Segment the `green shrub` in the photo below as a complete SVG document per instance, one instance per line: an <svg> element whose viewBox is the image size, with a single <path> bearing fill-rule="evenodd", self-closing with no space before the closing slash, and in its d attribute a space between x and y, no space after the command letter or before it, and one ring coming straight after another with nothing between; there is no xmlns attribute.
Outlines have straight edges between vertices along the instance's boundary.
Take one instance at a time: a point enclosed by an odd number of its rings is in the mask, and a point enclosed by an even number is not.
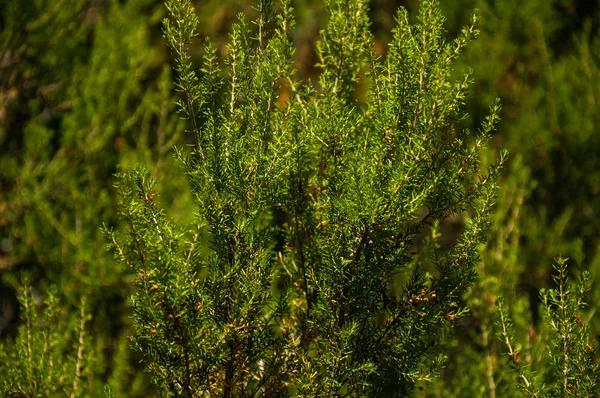
<svg viewBox="0 0 600 398"><path fill-rule="evenodd" d="M181 112L189 121L189 131L196 141L190 152L177 153L191 184L197 219L191 224L172 222L159 203L154 180L142 169L117 175L122 217L130 227L125 237L106 229L116 256L136 274L138 292L132 297L136 335L132 337L134 347L143 354L156 385L167 395L197 396L208 395L238 396L299 394L304 396L343 395L408 394L418 380L432 378L444 360L439 348L450 325L466 311L457 300L475 280L475 269L494 196L498 165L480 171L478 156L497 120L498 104L482 127L471 131L462 125L466 116L462 109L470 74L455 82L450 77L452 62L476 34L476 15L456 40L446 43L443 20L436 2L423 1L417 24L409 24L407 11L400 9L390 52L384 59L375 55L363 2L326 1L330 19L316 47L321 71L317 85L296 81L290 60L294 50L288 35L294 24L288 1L278 7L267 1L260 2L257 19L249 25L241 15L231 34L226 58L227 77L223 79L216 52L208 41L200 74L196 73L185 50L195 31L197 19L187 0L166 2L171 16L165 22L165 35L175 56ZM443 221L473 205L474 213L455 245L441 248L439 227ZM290 91L289 102L278 102L281 86ZM368 95L357 97L357 85L368 84Z"/></svg>
<svg viewBox="0 0 600 398"><path fill-rule="evenodd" d="M126 298L133 288L126 274L105 249L106 242L101 230L103 221L119 229L112 177L119 163L126 168L141 163L151 165L156 175L164 176L165 199L170 197L172 214L178 218L185 216L187 196L175 193L186 183L168 177L178 167L171 153L172 144L182 141L183 125L172 111L175 107L169 66L164 64L167 49L154 42L152 35L164 14L164 7L149 0L121 2L111 0L100 5L82 1L21 1L0 3L3 23L0 28L2 63L0 98L0 114L5 116L0 135L0 264L3 298L9 296L7 285L19 291L21 275L28 275L35 295L43 302L51 286L56 286L55 297L62 305L53 311L61 314L76 310L84 296L87 303L87 312L94 315L85 327L92 344L85 347L96 356L93 372L94 387L80 388L79 394L100 394L104 384L123 376L124 383L112 383L116 394L123 385L131 384L127 396L143 394L144 383L130 383L136 362L124 350L130 310ZM28 366L21 355L17 355L18 344L9 333L4 343L8 366L17 369ZM35 384L41 370L37 368L22 374L23 386ZM26 331L37 345L44 341L37 327ZM53 352L55 363L67 360L73 352ZM3 339L9 327L3 323L0 327ZM32 320L36 311L23 309ZM25 333L26 324L22 320L20 334ZM38 394L45 395L41 385L37 384Z"/></svg>
<svg viewBox="0 0 600 398"><path fill-rule="evenodd" d="M364 3L297 1L297 30L289 3L213 1L197 4L198 21L184 1L169 1L170 17L164 28L174 59L166 58L157 30L166 10L154 0L106 1L0 1L0 266L3 309L10 307L5 284L19 290L21 321L17 335L3 338L0 349L0 393L7 396L83 396L214 395L237 396L286 395L492 397L598 395L597 322L593 322L600 291L592 278L590 293L567 283L565 263L558 264L559 288L537 293L551 281L550 259L568 253L573 274L585 280L584 263L595 277L598 267L598 180L597 154L598 77L597 22L582 15L583 2L466 0L439 4L450 20L444 21L436 3L427 0L413 17L386 0ZM498 94L503 102L503 119L491 142L512 152L497 199L493 201L498 152L484 149L499 110L495 105L489 120L487 110ZM177 116L168 61L174 63L181 100L177 108L188 121L187 137ZM478 32L465 18L477 6L485 22L479 39L457 56ZM133 290L133 303L135 335L129 338L138 353L128 352L131 307L125 299ZM238 11L253 15L251 23L239 16L226 46L226 32ZM213 38L203 49L192 38L196 30ZM143 357L156 387L133 364ZM116 260L104 251L103 220ZM446 44L446 27L460 38ZM30 275L31 285L20 287L21 275ZM328 22L314 50L319 25ZM0 333L7 333L6 317L1 314ZM111 187L115 170L118 175L116 191ZM114 206L120 197L120 221ZM584 292L591 307L582 307ZM591 1L584 8L598 11ZM409 11L419 2L407 1Z"/></svg>
<svg viewBox="0 0 600 398"><path fill-rule="evenodd" d="M20 299L23 327L19 328L19 333L11 350L0 344L0 361L3 365L0 369L0 390L4 396L31 397L83 396L81 390L91 390L89 385L82 386L83 378L89 379L94 365L94 359L89 349L90 343L89 334L86 328L89 315L86 311L85 298L80 304L80 312L78 316L76 312L69 313L60 307L55 292L50 292L44 302L45 307L42 313L38 313L37 304L30 286L26 284Z"/></svg>
<svg viewBox="0 0 600 398"><path fill-rule="evenodd" d="M508 318L502 304L500 304L500 326L509 357L519 377L521 389L530 397L564 397L571 396L592 397L600 394L600 363L589 340L589 325L583 318L583 311L587 306L584 295L588 291L589 273L583 273L581 282L577 285L569 283L567 275L567 259L558 258L555 268L558 274L554 279L558 288L545 290L540 293L544 310L544 327L538 341L533 341L531 345L520 348L516 346L512 320Z"/></svg>

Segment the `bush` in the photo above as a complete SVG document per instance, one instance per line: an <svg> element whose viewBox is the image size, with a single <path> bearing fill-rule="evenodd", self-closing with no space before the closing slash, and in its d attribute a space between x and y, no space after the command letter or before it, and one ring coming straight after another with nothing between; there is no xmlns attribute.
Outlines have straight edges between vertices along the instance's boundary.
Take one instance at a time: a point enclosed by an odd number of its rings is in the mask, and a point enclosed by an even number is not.
<svg viewBox="0 0 600 398"><path fill-rule="evenodd" d="M396 14L394 2L374 0L369 11L363 2L297 0L298 29L289 2L260 1L254 10L249 3L220 0L196 5L198 20L186 0L168 1L170 15L163 28L173 56L167 56L158 31L166 10L154 0L45 2L0 0L0 315L0 393L7 396L202 396L327 395L346 396L598 396L597 322L593 322L599 290L583 270L585 263L594 276L598 268L598 184L595 130L598 67L597 22L584 14L599 11L595 2L465 0L440 4L424 1L419 13L413 0ZM553 272L549 260L567 252L578 285L568 283L563 259ZM504 157L496 148L511 150L496 200L494 184ZM485 22L480 33L466 11L478 6ZM169 61L175 66L181 101L175 104ZM495 131L499 106L488 107L500 95L504 120ZM151 387L137 362L141 359L154 381ZM202 49L195 30L212 37ZM104 250L102 222L114 256ZM13 288L19 290L20 326L17 317ZM549 284L555 274L559 288L537 291ZM235 20L228 46L225 32ZM318 26L328 22L317 43ZM237 11L253 15L248 23ZM492 131L492 150L485 149Z"/></svg>
<svg viewBox="0 0 600 398"><path fill-rule="evenodd" d="M321 71L317 86L296 81L289 61L294 51L288 35L294 23L288 1L278 9L270 2L261 2L254 30L241 15L234 26L227 54L227 77L223 79L215 50L208 41L200 74L196 74L184 47L193 38L197 20L188 0L166 2L171 16L165 22L165 35L175 56L181 112L189 121L189 131L196 141L190 152L177 151L195 197L196 221L190 225L173 223L159 205L154 180L142 169L118 175L122 217L130 227L125 238L107 229L116 256L136 273L138 290L133 299L136 335L131 338L135 348L143 354L156 385L168 395L198 396L203 395L243 396L260 394L341 395L408 394L418 380L431 378L444 360L439 351L446 331L466 310L456 301L473 282L493 198L498 165L479 171L479 154L497 121L498 103L480 130L465 129L462 107L471 76L453 82L450 77L451 64L476 33L477 16L453 42L445 43L442 17L436 2L423 1L417 24L409 24L407 11L400 9L390 52L384 60L374 54L365 3L326 2L331 17L316 47ZM441 222L471 206L476 210L458 241L450 249L439 246ZM357 98L357 85L368 84L367 98ZM279 95L283 88L291 93L286 103Z"/></svg>
<svg viewBox="0 0 600 398"><path fill-rule="evenodd" d="M151 165L156 175L164 176L165 199L182 183L167 177L178 167L170 154L173 143L182 141L183 125L171 111L175 106L169 67L164 65L166 53L152 39L152 28L160 22L164 7L147 0L136 0L127 2L109 1L98 7L86 1L32 1L0 2L2 70L0 112L5 117L0 134L0 265L2 280L3 311L17 313L9 304L15 290L20 290L23 275L30 279L30 307L20 310L28 316L21 323L19 334L29 336L34 347L46 345L50 337L42 335L38 322L44 323L42 302L50 299L49 291L54 287L57 308L52 309L62 319L77 318L82 297L86 298L86 312L94 315L85 324L86 335L92 337L93 345L85 344L84 355L95 354L95 364L84 387L80 379L77 395L100 394L105 383L119 379L112 372L123 372L124 377L113 386L116 393L125 384L131 397L141 393L144 384L127 379L144 375L141 371L134 375L135 359L126 354L124 339L130 324L126 297L132 290L126 274L105 249L106 241L100 229L103 221L117 228L123 228L117 218L112 177L119 163L125 168L140 163ZM49 394L38 381L48 372L58 375L62 368L40 370L36 367L20 374L19 379L7 378L8 394ZM6 350L0 362L13 370L28 367L12 332L19 316L1 321L0 327ZM72 340L54 342L61 348L36 358L51 358L54 364L69 362L78 349L68 353ZM171 195L173 214L180 218L187 199L185 195ZM12 390L14 380L23 390ZM67 386L72 373L67 378L60 377ZM57 384L56 394L64 392Z"/></svg>

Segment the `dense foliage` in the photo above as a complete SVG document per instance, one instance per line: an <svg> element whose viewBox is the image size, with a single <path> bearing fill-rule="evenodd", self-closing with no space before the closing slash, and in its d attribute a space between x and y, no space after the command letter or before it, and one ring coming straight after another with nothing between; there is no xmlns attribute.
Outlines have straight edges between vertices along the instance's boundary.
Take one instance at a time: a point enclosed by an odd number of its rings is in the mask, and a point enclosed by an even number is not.
<svg viewBox="0 0 600 398"><path fill-rule="evenodd" d="M171 17L165 21L165 35L175 56L181 111L189 120L190 132L197 140L190 153L178 152L196 199L197 221L191 227L179 227L168 220L158 206L153 181L142 170L118 176L122 215L130 226L126 240L109 231L115 252L138 276L138 293L134 296L135 346L145 355L158 385L183 396L253 396L257 394L299 394L304 396L408 393L417 380L430 377L443 361L437 348L443 337L443 329L465 311L456 301L473 281L494 192L497 166L479 173L479 153L497 121L498 105L482 128L473 132L463 127L462 103L469 83L469 74L455 82L450 79L450 65L477 32L475 21L454 41L445 44L441 13L435 3L423 2L417 24L409 24L407 11L399 10L392 49L385 59L375 56L364 3L327 2L330 19L316 47L321 71L317 87L295 81L290 64L293 48L288 37L293 24L289 4L284 2L279 13L271 2L261 2L254 32L242 16L234 26L227 54L227 79L221 79L214 48L207 44L200 76L195 73L185 50L198 22L187 0L167 2ZM442 251L438 245L440 222L471 205L476 210L454 248ZM363 70L370 87L363 102L354 95ZM278 104L278 89L284 83L292 93L288 102ZM425 233L431 237L425 242L417 236Z"/></svg>
<svg viewBox="0 0 600 398"><path fill-rule="evenodd" d="M20 288L23 276L31 281L30 303L38 304L21 310L22 325L33 325L36 311L54 287L62 307L51 310L62 320L69 313L79 314L82 295L87 297L86 312L92 316L86 326L86 333L94 337L94 343L85 349L97 357L96 365L86 387L78 389L93 395L101 394L105 382L115 377L130 384L126 374L140 379L128 365L116 363L126 357L127 297L132 291L126 274L105 250L106 242L101 230L102 222L117 225L116 197L112 179L118 163L127 168L139 163L149 164L157 175L165 176L164 189L172 199L173 213L179 212L187 197L173 194L186 182L167 177L178 168L170 153L174 142L180 142L184 127L173 111L175 106L170 67L164 64L166 52L154 47L151 33L159 27L163 6L147 0L126 2L110 1L104 10L86 1L40 1L6 2L0 13L3 20L2 45L2 108L0 202L1 263L4 316L1 328L3 335L17 324L19 317L11 303L11 290ZM12 384L22 379L9 378L5 381L24 394L45 393L37 383ZM61 350L51 352L51 363L61 363L66 348L76 343L65 339ZM135 395L145 383L140 381L126 387ZM0 356L12 355L5 350ZM68 325L52 325L59 329ZM35 339L35 331L27 334Z"/></svg>
<svg viewBox="0 0 600 398"><path fill-rule="evenodd" d="M598 1L513 1L405 2L408 11L389 1L354 2L298 0L292 3L212 1L194 6L187 0L157 1L0 1L0 336L0 391L6 396L259 396L263 395L352 396L598 396L598 322L593 322L598 300L598 138ZM500 147L511 151L494 200ZM562 255L570 257L570 272L580 284L569 283ZM500 111L494 97L502 97L502 123L496 124ZM484 23L470 18L476 6Z"/></svg>

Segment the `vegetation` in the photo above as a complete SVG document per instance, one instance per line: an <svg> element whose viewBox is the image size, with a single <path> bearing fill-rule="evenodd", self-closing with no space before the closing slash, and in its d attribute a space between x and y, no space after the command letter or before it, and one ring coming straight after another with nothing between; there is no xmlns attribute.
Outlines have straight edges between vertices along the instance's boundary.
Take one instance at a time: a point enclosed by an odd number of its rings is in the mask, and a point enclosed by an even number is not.
<svg viewBox="0 0 600 398"><path fill-rule="evenodd" d="M597 341L600 325L593 321L598 302L597 177L598 49L597 3L532 2L469 0L453 3L409 2L397 12L391 1L295 1L246 3L210 2L195 7L189 0L168 0L167 7L154 0L52 2L0 0L0 257L2 308L0 319L0 391L7 396L430 396L598 396ZM566 255L578 285L568 281ZM198 40L198 29L212 39Z"/></svg>

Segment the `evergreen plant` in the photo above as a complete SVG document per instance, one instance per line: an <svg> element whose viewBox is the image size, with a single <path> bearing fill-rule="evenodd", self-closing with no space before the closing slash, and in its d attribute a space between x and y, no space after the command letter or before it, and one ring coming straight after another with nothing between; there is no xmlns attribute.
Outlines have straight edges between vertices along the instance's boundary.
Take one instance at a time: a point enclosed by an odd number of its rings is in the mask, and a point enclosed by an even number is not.
<svg viewBox="0 0 600 398"><path fill-rule="evenodd" d="M84 384L84 380L92 377L95 363L88 330L89 314L86 309L85 298L80 304L80 312L68 312L59 305L55 289L48 294L43 312L38 314L37 305L30 286L26 283L20 298L23 325L20 329L13 348L0 343L0 392L7 397L78 397L87 395L91 390L89 384Z"/></svg>
<svg viewBox="0 0 600 398"><path fill-rule="evenodd" d="M567 259L558 258L555 267L557 274L554 279L558 287L554 289L542 290L540 294L543 303L545 327L542 331L540 343L536 342L528 347L523 347L524 353L514 343L514 332L512 320L508 317L504 305L500 303L499 322L508 355L519 378L521 389L530 397L592 397L600 395L600 362L596 356L596 349L590 345L589 324L583 318L583 311L587 306L585 294L588 290L589 272L583 272L581 281L577 284L570 283L567 274Z"/></svg>
<svg viewBox="0 0 600 398"><path fill-rule="evenodd" d="M186 195L169 196L186 180L168 178L170 171L179 169L170 153L172 145L182 139L183 125L172 111L175 107L169 66L165 64L166 48L159 37L152 37L166 11L163 5L150 0L92 2L88 1L0 1L0 304L0 335L2 342L0 353L0 396L101 396L105 384L110 384L115 396L145 396L149 384L143 372L136 371L137 360L127 348L125 337L130 326L127 298L132 289L130 278L105 250L105 239L100 229L103 221L119 230L112 178L118 163L125 167L140 163L148 164L156 175L164 176L165 199L170 198L171 215L182 218ZM82 298L86 299L85 339L82 346L83 361L76 388L72 388L75 368L74 361L79 355L78 331ZM21 284L23 275L31 282L25 289ZM22 348L23 336L27 336L27 349Z"/></svg>
<svg viewBox="0 0 600 398"><path fill-rule="evenodd" d="M589 327L589 339L584 342L597 348L599 324L596 320L598 297L598 233L596 190L598 186L595 164L597 148L594 120L597 108L597 85L593 84L599 65L597 20L598 2L573 3L567 10L560 1L498 2L478 0L471 2L442 4L452 20L463 20L464 4L479 7L485 23L480 37L459 61L475 69L475 83L467 106L473 122L479 120L491 93L498 93L502 99L504 119L493 141L509 149L512 157L500 182L501 189L492 220L488 242L482 249L482 261L478 268L479 277L475 286L463 297L471 312L458 326L449 346L449 362L436 382L424 387L423 396L460 397L484 396L493 397L525 397L501 340L496 338L501 332L497 302L501 298L515 330L513 344L521 350L521 357L536 373L553 374L545 353L552 347L544 316L545 310L538 290L552 287L552 258L569 253L570 274L577 279L582 277L583 269L591 272L591 289L587 296L590 306L580 311L581 320ZM572 24L573 18L579 18L580 23Z"/></svg>
<svg viewBox="0 0 600 398"><path fill-rule="evenodd" d="M187 119L194 146L176 151L196 200L194 222L177 224L166 215L156 191L156 182L143 168L117 174L121 216L129 228L124 236L105 228L115 255L136 275L137 291L132 298L135 329L132 344L143 355L157 387L167 396L253 396L262 395L343 396L408 395L418 380L430 380L444 362L441 346L452 323L467 311L457 300L473 284L495 191L495 183L504 154L498 164L481 170L478 157L498 119L498 102L480 129L466 129L464 103L471 75L452 81L452 64L477 33L477 15L456 39L446 43L442 16L436 1L422 1L417 23L410 23L407 10L399 9L387 57L376 56L365 1L326 0L329 19L316 48L321 72L316 84L298 82L290 62L295 51L290 36L294 23L289 2L260 1L251 24L241 14L230 36L225 65L219 62L216 50L207 39L199 73L185 49L194 36L198 21L189 0L168 0L164 32L175 59L180 112ZM441 232L445 221L469 208L474 210L458 240ZM360 96L356 87L368 87L366 96Z"/></svg>

